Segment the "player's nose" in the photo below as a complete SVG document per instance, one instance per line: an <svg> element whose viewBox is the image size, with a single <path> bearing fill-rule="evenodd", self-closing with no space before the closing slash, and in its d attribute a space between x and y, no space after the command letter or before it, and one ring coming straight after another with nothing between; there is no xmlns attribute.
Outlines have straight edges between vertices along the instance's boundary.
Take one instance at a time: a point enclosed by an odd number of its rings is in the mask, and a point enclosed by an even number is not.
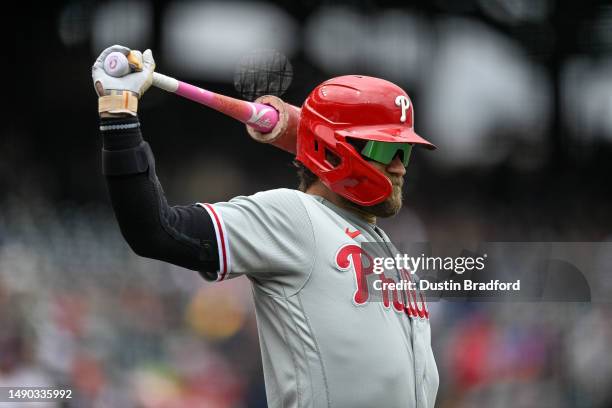
<svg viewBox="0 0 612 408"><path fill-rule="evenodd" d="M403 164L403 163L400 159L399 155L396 155L392 161L389 164L386 169L388 173L393 174L400 176L404 176L406 173L406 169Z"/></svg>

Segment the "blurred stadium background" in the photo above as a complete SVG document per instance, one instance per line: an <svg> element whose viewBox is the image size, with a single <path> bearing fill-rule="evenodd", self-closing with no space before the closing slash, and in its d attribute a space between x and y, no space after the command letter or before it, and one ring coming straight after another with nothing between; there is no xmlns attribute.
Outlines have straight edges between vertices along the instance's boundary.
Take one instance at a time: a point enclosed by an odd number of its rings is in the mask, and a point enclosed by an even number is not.
<svg viewBox="0 0 612 408"><path fill-rule="evenodd" d="M286 54L293 65L294 80L284 99L299 106L315 84L338 74L359 73L384 77L406 88L416 107L416 129L440 147L435 153L417 151L408 170L404 213L383 225L395 240L494 241L609 241L612 231L611 203L612 137L612 5L601 1L508 0L358 1L216 1L171 3L144 1L17 3L15 11L5 13L2 38L9 40L10 54L3 59L5 97L0 149L0 386L53 385L73 388L77 397L67 407L266 407L256 328L248 281L243 278L217 285L207 284L194 272L136 257L123 242L114 219L100 171L100 145L96 101L89 70L100 50L117 42L135 49L152 48L159 71L218 92L238 97L232 83L236 64L247 53L264 45ZM612 407L612 309L609 303L484 303L439 302L431 304L433 341L441 379L437 407ZM297 186L289 154L248 140L243 127L222 115L153 88L142 99L140 114L144 135L155 151L159 175L171 203L212 202L271 188Z"/></svg>

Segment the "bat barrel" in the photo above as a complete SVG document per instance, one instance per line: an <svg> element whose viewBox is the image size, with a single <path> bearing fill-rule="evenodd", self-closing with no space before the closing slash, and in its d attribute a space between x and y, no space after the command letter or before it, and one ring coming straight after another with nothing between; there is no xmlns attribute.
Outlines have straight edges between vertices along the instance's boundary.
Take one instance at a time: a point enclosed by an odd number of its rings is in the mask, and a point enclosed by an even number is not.
<svg viewBox="0 0 612 408"><path fill-rule="evenodd" d="M275 127L271 130L267 132L262 132L253 127L247 123L247 131L252 138L259 142L271 144L290 153L295 154L297 146L297 128L301 112L300 108L284 102L278 97L271 95L266 95L256 99L255 103L267 105L274 108L275 112L278 112L279 119Z"/></svg>
<svg viewBox="0 0 612 408"><path fill-rule="evenodd" d="M159 88L178 95L214 109L246 124L261 133L268 133L274 129L279 120L279 113L272 107L268 105L260 103L253 103L233 98L212 92L158 73L153 73L153 85Z"/></svg>

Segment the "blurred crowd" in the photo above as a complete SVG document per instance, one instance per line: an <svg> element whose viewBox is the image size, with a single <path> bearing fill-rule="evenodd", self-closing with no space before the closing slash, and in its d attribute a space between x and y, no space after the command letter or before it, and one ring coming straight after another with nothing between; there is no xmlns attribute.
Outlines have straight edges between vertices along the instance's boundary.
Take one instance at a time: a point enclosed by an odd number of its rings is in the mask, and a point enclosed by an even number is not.
<svg viewBox="0 0 612 408"><path fill-rule="evenodd" d="M69 219L49 210L31 211L14 208L5 213L1 223L3 240L0 253L0 386L50 386L72 389L74 398L65 405L79 407L176 407L194 406L232 407L265 405L257 338L248 282L242 279L216 286L206 285L198 273L135 257L124 242L108 210L101 211L69 209Z"/></svg>

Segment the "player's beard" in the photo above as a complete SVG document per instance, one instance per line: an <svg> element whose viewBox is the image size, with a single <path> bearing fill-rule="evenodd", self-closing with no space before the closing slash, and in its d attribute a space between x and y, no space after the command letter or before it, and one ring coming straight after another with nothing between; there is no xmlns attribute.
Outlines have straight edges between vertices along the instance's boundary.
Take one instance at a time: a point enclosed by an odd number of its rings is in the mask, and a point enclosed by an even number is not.
<svg viewBox="0 0 612 408"><path fill-rule="evenodd" d="M349 204L360 212L365 214L383 218L391 217L397 214L401 209L403 202L403 194L402 190L403 182L403 177L392 176L388 176L392 183L392 192L386 200L372 206L364 206L353 203L347 201Z"/></svg>

